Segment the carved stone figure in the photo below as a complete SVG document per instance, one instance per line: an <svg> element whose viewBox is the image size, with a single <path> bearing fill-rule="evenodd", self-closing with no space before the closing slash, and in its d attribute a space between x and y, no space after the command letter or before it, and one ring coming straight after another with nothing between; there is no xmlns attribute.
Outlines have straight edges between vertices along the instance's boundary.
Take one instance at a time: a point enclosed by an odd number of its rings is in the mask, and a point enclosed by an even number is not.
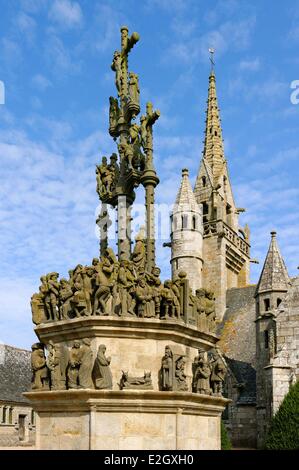
<svg viewBox="0 0 299 470"><path fill-rule="evenodd" d="M110 155L110 163L108 166L108 168L112 176L111 175L111 180L110 191L112 191L114 190L119 179L120 171L119 164L118 166L117 160L117 156L115 153L112 153L111 157Z"/></svg>
<svg viewBox="0 0 299 470"><path fill-rule="evenodd" d="M93 313L103 315L109 315L109 311L107 309L107 301L111 294L113 286L115 281L113 276L114 270L114 264L116 260L114 253L108 248L105 254L102 258L101 262L97 269L96 281L95 281L97 288L95 295Z"/></svg>
<svg viewBox="0 0 299 470"><path fill-rule="evenodd" d="M41 291L38 293L36 293L32 295L31 300L32 322L37 325L38 325L46 321L47 321L46 310L45 308L44 297L43 293Z"/></svg>
<svg viewBox="0 0 299 470"><path fill-rule="evenodd" d="M215 304L214 293L211 291L206 291L205 310L207 317L209 332L214 333L216 328L216 319Z"/></svg>
<svg viewBox="0 0 299 470"><path fill-rule="evenodd" d="M73 291L70 284L66 279L62 278L60 281L59 290L59 294L60 306L59 304L60 318L62 320L66 320L72 317L71 313L72 309L72 306L71 301L73 297Z"/></svg>
<svg viewBox="0 0 299 470"><path fill-rule="evenodd" d="M175 362L175 390L182 391L187 391L188 389L188 385L186 380L185 367L185 360L183 356L180 356Z"/></svg>
<svg viewBox="0 0 299 470"><path fill-rule="evenodd" d="M151 288L148 286L144 277L139 278L136 290L137 310L138 317L144 318L154 317L155 315L154 306L152 302L152 295Z"/></svg>
<svg viewBox="0 0 299 470"><path fill-rule="evenodd" d="M129 76L129 101L128 106L132 113L133 118L139 113L140 109L140 92L138 79L138 75L130 71Z"/></svg>
<svg viewBox="0 0 299 470"><path fill-rule="evenodd" d="M171 283L171 288L174 294L174 300L175 312L175 316L178 318L176 319L180 319L181 312L180 301L180 282L181 282L179 278L175 278Z"/></svg>
<svg viewBox="0 0 299 470"><path fill-rule="evenodd" d="M198 329L202 331L207 331L208 329L207 317L206 312L206 293L205 289L197 289L196 291L196 295L194 298L194 305L193 303L194 312Z"/></svg>
<svg viewBox="0 0 299 470"><path fill-rule="evenodd" d="M130 126L129 135L130 133L130 142L132 150L133 155L132 156L131 162L129 162L129 166L132 170L132 166L135 170L143 172L144 171L145 165L145 158L142 152L141 151L140 128L137 124L134 124Z"/></svg>
<svg viewBox="0 0 299 470"><path fill-rule="evenodd" d="M102 157L102 162L101 164L96 166L97 193L98 193L100 198L110 194L112 189L114 174L114 170L111 169L110 165L108 166L106 157Z"/></svg>
<svg viewBox="0 0 299 470"><path fill-rule="evenodd" d="M76 389L80 388L79 383L79 371L82 361L82 352L81 345L79 340L75 340L69 354L69 360L67 372L68 386L69 389Z"/></svg>
<svg viewBox="0 0 299 470"><path fill-rule="evenodd" d="M34 343L31 348L32 349L31 356L32 378L32 390L50 390L49 383L49 371L46 363L46 359L44 351L44 345L41 343Z"/></svg>
<svg viewBox="0 0 299 470"><path fill-rule="evenodd" d="M47 366L50 371L51 385L51 390L62 390L66 388L66 370L68 362L68 359L66 354L66 350L64 350L58 345L56 345L50 340L47 347L48 349Z"/></svg>
<svg viewBox="0 0 299 470"><path fill-rule="evenodd" d="M161 389L167 391L172 391L173 389L173 355L171 350L169 346L165 346L165 353L162 359L161 372Z"/></svg>
<svg viewBox="0 0 299 470"><path fill-rule="evenodd" d="M143 234L140 230L140 232L135 238L135 244L134 249L132 255L132 260L136 269L137 273L143 273L145 268L146 252L145 243L145 239Z"/></svg>
<svg viewBox="0 0 299 470"><path fill-rule="evenodd" d="M92 350L91 349L91 343L90 339L86 338L82 340L81 353L81 363L79 369L79 384L80 388L88 389L93 388L92 373L94 363Z"/></svg>
<svg viewBox="0 0 299 470"><path fill-rule="evenodd" d="M91 281L87 273L86 266L85 269L82 265L78 265L74 270L73 279L73 284L74 294L72 298L71 303L74 309L76 317L87 316L91 314Z"/></svg>
<svg viewBox="0 0 299 470"><path fill-rule="evenodd" d="M130 377L127 372L122 371L122 376L120 380L119 386L121 390L124 389L152 389L153 387L152 388L151 372L144 372L144 376L142 377Z"/></svg>
<svg viewBox="0 0 299 470"><path fill-rule="evenodd" d="M57 282L59 274L55 272L48 274L46 278L47 288L47 292L45 298L45 302L49 320L54 321L59 319L58 303L59 295L59 283Z"/></svg>
<svg viewBox="0 0 299 470"><path fill-rule="evenodd" d="M152 291L152 301L155 312L156 317L160 318L160 311L162 292L163 287L160 279L160 275L161 271L159 267L155 266L152 269L151 273L145 273L146 275L147 281Z"/></svg>
<svg viewBox="0 0 299 470"><path fill-rule="evenodd" d="M137 281L137 277L134 271L134 266L132 262L125 260L121 260L120 264L118 276L118 283L120 299L120 315L135 315L135 311L136 299L134 294L135 290L135 285Z"/></svg>
<svg viewBox="0 0 299 470"><path fill-rule="evenodd" d="M161 292L161 310L162 308L161 315L161 319L174 318L175 318L176 312L177 311L176 300L177 300L172 288L172 283L169 279L164 282L164 286Z"/></svg>
<svg viewBox="0 0 299 470"><path fill-rule="evenodd" d="M94 384L96 389L112 389L112 374L110 369L111 357L105 357L106 350L106 346L102 344L99 346L97 356L94 364L93 373Z"/></svg>
<svg viewBox="0 0 299 470"><path fill-rule="evenodd" d="M194 393L198 393L203 394L210 395L210 384L211 368L208 360L207 359L205 350L199 348L198 352L198 356L195 357L192 367L193 371L193 378L192 389Z"/></svg>
<svg viewBox="0 0 299 470"><path fill-rule="evenodd" d="M225 363L223 359L219 354L217 350L212 350L210 353L210 360L211 374L210 379L212 394L216 396L222 396L223 383L227 372L227 368Z"/></svg>
<svg viewBox="0 0 299 470"><path fill-rule="evenodd" d="M117 130L118 121L119 115L119 109L118 102L117 98L110 96L109 99L110 104L109 115L109 131L112 136L115 137L118 135Z"/></svg>
<svg viewBox="0 0 299 470"><path fill-rule="evenodd" d="M122 93L122 79L123 81L122 74L122 63L121 54L119 51L115 51L114 54L113 61L111 67L112 70L115 71L115 84L118 92L118 96L121 97Z"/></svg>

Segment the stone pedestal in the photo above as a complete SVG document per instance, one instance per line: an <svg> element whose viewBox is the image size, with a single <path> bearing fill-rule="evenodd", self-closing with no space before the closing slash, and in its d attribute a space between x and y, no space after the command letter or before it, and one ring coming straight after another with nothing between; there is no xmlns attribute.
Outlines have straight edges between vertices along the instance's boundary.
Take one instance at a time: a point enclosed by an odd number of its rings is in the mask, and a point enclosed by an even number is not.
<svg viewBox="0 0 299 470"><path fill-rule="evenodd" d="M141 319L134 317L99 316L78 318L68 321L50 322L39 325L35 330L40 340L47 345L50 341L70 348L75 340L90 339L95 359L99 344L106 344L107 356L111 356L110 370L112 374L113 384L112 390L79 389L75 390L35 391L25 394L37 414L37 447L41 449L181 449L220 449L220 418L228 400L220 397L192 393L192 364L199 348L208 350L214 347L219 339L214 335L201 332L197 328L178 321L153 319ZM161 362L166 346L170 347L174 355L183 356L185 361L185 371L188 391L161 391ZM120 390L120 380L124 370L131 376L142 377L145 372L151 372L152 390L130 389Z"/></svg>
<svg viewBox="0 0 299 470"><path fill-rule="evenodd" d="M37 449L73 449L80 450L93 449L118 450L143 449L147 450L210 449L215 450L220 449L220 424L221 414L228 400L222 398L183 392L164 392L133 390L111 391L89 390L67 390L69 391L36 392L26 393L26 397L30 400L38 415L37 424Z"/></svg>

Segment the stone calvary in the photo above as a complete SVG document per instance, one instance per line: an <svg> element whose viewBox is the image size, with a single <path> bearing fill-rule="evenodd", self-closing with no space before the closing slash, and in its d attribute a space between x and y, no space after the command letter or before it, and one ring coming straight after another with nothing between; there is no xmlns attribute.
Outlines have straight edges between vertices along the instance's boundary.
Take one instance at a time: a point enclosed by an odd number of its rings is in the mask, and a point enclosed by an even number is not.
<svg viewBox="0 0 299 470"><path fill-rule="evenodd" d="M146 112L136 121L140 111L139 75L129 71L128 56L140 37L135 31L130 37L127 27L121 27L121 49L114 52L111 68L115 75L116 97L110 97L109 132L117 148L108 160L105 156L96 167L96 187L101 203L101 212L97 222L100 232L100 254L91 261L91 266L78 265L69 272L69 279L62 278L55 272L42 276L39 291L31 297L32 318L39 341L32 346L32 390L25 394L37 414L37 448L45 449L220 449L220 416L229 400L222 397L222 386L226 372L226 363L217 346L215 302L214 294L209 289L196 286L184 270L174 270L172 278L161 282L160 275L161 271L156 260L154 214L155 190L159 182L154 163L153 142L153 128L160 115L149 101L146 105ZM141 184L145 189L145 223L133 243L131 239L131 212L136 190ZM109 213L113 209L117 214L117 253L109 246L108 231L110 224Z"/></svg>

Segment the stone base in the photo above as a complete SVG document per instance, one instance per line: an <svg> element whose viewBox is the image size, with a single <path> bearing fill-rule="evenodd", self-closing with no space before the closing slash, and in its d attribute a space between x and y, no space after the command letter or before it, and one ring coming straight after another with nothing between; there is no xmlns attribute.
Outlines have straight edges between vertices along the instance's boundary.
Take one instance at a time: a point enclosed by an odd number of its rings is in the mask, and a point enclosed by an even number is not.
<svg viewBox="0 0 299 470"><path fill-rule="evenodd" d="M66 450L84 450L91 449L114 450L198 450L217 450L221 448L220 435L220 426L221 414L228 402L226 398L183 392L165 392L138 390L109 391L105 390L67 390L69 391L33 392L25 394L37 413L36 425L37 435L37 448L45 450L61 449Z"/></svg>

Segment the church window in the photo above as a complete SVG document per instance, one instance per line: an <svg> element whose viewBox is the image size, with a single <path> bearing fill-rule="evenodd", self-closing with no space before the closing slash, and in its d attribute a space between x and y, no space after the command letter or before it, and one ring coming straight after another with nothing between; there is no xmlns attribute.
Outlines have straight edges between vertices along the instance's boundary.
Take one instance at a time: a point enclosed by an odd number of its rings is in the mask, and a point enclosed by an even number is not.
<svg viewBox="0 0 299 470"><path fill-rule="evenodd" d="M202 183L203 187L206 187L206 178L204 175L202 178Z"/></svg>
<svg viewBox="0 0 299 470"><path fill-rule="evenodd" d="M267 329L265 332L264 330L264 343L265 349L268 349L269 347L269 333Z"/></svg>
<svg viewBox="0 0 299 470"><path fill-rule="evenodd" d="M277 307L279 307L280 303L281 305L282 299L278 298L277 298Z"/></svg>
<svg viewBox="0 0 299 470"><path fill-rule="evenodd" d="M35 415L34 410L31 410L31 424L34 425L35 423Z"/></svg>
<svg viewBox="0 0 299 470"><path fill-rule="evenodd" d="M196 216L193 216L192 221L192 226L193 230L196 230L197 226L196 220Z"/></svg>
<svg viewBox="0 0 299 470"><path fill-rule="evenodd" d="M269 311L270 309L270 299L268 298L266 299L264 299L264 307L265 311Z"/></svg>

